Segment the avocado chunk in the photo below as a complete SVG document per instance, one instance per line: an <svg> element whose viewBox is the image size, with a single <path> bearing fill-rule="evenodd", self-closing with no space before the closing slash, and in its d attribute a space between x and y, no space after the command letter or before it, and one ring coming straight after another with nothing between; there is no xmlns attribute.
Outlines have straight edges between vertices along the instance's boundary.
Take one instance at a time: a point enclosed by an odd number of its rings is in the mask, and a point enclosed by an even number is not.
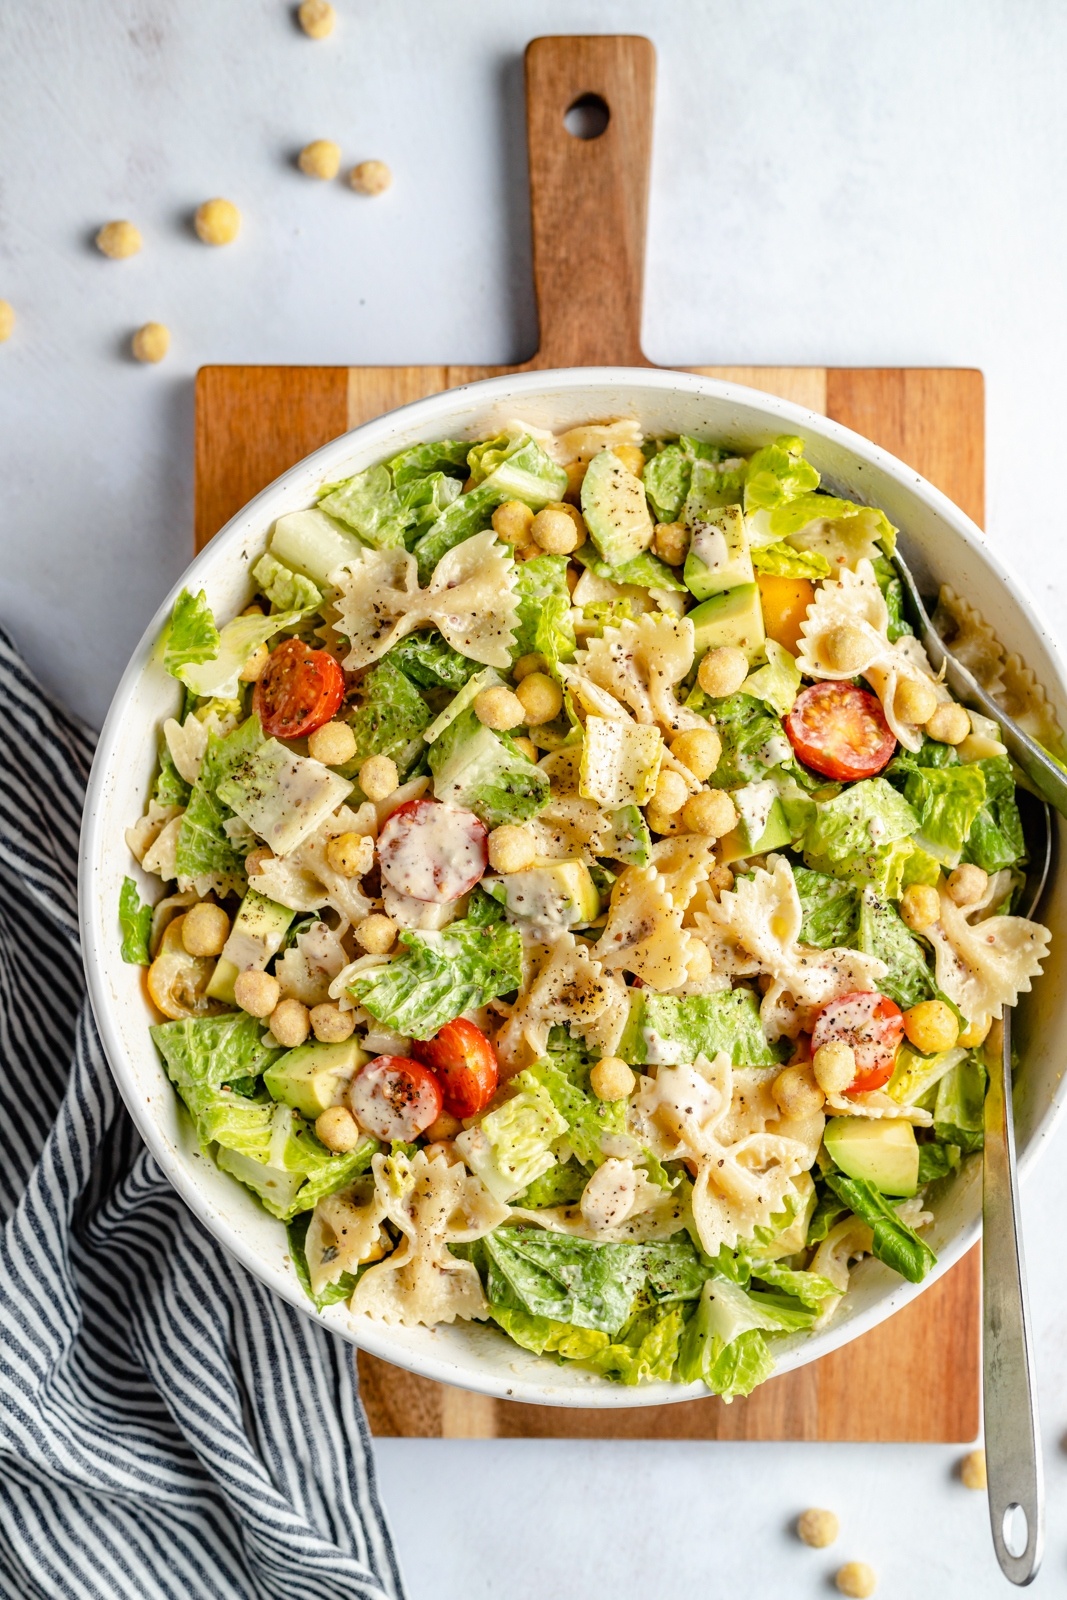
<svg viewBox="0 0 1067 1600"><path fill-rule="evenodd" d="M543 860L532 868L506 875L501 881L505 890L507 908L513 915L534 921L568 927L592 922L600 913L600 898L586 863L579 859Z"/></svg>
<svg viewBox="0 0 1067 1600"><path fill-rule="evenodd" d="M827 1121L824 1134L826 1148L837 1166L849 1177L870 1182L875 1188L888 1195L906 1197L915 1195L918 1185L919 1149L911 1123L902 1119L872 1119L849 1117L833 1117Z"/></svg>
<svg viewBox="0 0 1067 1600"><path fill-rule="evenodd" d="M604 450L594 456L588 467L581 489L581 508L591 539L605 561L612 567L619 567L649 548L652 542L654 526L641 479L634 475L611 450Z"/></svg>
<svg viewBox="0 0 1067 1600"><path fill-rule="evenodd" d="M690 521L691 539L683 570L684 581L696 600L703 600L741 585L754 583L755 579L742 512L738 505L708 510L705 514Z"/></svg>
<svg viewBox="0 0 1067 1600"><path fill-rule="evenodd" d="M249 888L235 918L229 935L207 989L208 996L234 1005L234 981L242 970L263 970L271 958L280 948L295 914L292 910L277 903Z"/></svg>
<svg viewBox="0 0 1067 1600"><path fill-rule="evenodd" d="M697 659L711 649L734 646L743 650L752 665L764 649L765 634L758 586L754 583L746 583L711 597L695 608L690 614L695 630L695 650Z"/></svg>
<svg viewBox="0 0 1067 1600"><path fill-rule="evenodd" d="M368 1058L353 1038L341 1043L331 1044L312 1042L289 1051L272 1064L264 1074L264 1085L275 1100L290 1106L311 1122L330 1106L339 1103L349 1081Z"/></svg>
<svg viewBox="0 0 1067 1600"><path fill-rule="evenodd" d="M723 864L788 846L792 841L792 832L782 803L772 781L765 780L749 784L732 792L731 796L739 815L739 825L722 839L719 852Z"/></svg>

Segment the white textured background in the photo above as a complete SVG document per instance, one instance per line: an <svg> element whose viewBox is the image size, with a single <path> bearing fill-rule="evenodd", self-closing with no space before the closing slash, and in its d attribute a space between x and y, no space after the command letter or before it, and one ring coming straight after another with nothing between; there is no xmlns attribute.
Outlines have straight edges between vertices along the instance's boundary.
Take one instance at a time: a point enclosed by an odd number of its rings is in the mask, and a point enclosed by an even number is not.
<svg viewBox="0 0 1067 1600"><path fill-rule="evenodd" d="M0 0L0 296L15 304L19 326L0 352L0 613L39 672L78 711L98 724L135 639L191 553L192 377L202 362L499 362L526 357L534 347L521 98L521 48L543 32L641 32L653 37L660 61L643 342L652 360L674 363L962 364L985 369L988 401L990 538L1012 554L1054 622L1067 622L1062 545L1067 159L1067 6L1060 0L416 0L338 0L340 26L325 44L304 39L283 0ZM942 1600L1008 1593L992 1564L981 1500L952 1481L954 1451L937 1448L383 1441L379 1464L414 1600L534 1600L549 1595L641 1600L687 1591L757 1599L824 1594L836 1560L862 1556L883 1574L879 1595ZM1026 1190L1027 1230L1049 1473L1049 1550L1038 1592L1061 1595L1067 1586L1067 1293L1062 1262L1062 1159L1051 1156ZM338 139L346 162L380 156L394 167L395 189L376 203L299 176L291 158L312 137ZM240 241L226 250L204 250L188 226L195 204L216 193L235 199L245 215ZM789 1519L808 1502L837 1508L845 1527L838 1551L808 1552L787 1533ZM90 245L96 227L116 215L136 220L146 241L139 258L108 263ZM129 332L148 318L171 325L173 352L159 368L143 369L125 355Z"/></svg>

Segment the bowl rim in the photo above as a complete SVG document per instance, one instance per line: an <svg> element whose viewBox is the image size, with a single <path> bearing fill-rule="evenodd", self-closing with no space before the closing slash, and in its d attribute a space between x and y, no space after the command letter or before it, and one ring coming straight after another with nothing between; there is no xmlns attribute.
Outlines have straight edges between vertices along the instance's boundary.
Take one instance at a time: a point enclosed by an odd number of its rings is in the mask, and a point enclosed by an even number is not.
<svg viewBox="0 0 1067 1600"><path fill-rule="evenodd" d="M257 521L265 532L278 513L268 509L296 480L329 481L329 463L352 454L354 441L370 463L386 456L389 439L401 430L424 427L432 438L437 416L452 413L468 397L473 412L506 400L519 408L524 396L547 399L575 388L680 392L758 410L782 431L806 431L882 471L963 537L1041 635L1054 662L1063 666L1055 636L1025 583L1006 568L972 519L925 478L883 448L832 419L770 393L732 382L669 369L613 367L578 367L510 373L466 383L405 404L334 438L287 469L236 512L171 586L144 631L117 686L100 733L87 786L79 846L79 927L88 994L107 1063L124 1102L153 1158L180 1197L228 1254L296 1309L371 1354L418 1375L492 1397L542 1405L613 1409L678 1403L707 1395L704 1385L660 1382L628 1387L595 1376L586 1387L555 1387L547 1363L544 1383L518 1376L505 1380L485 1368L460 1366L447 1355L394 1349L392 1325L354 1316L339 1304L318 1312L305 1294L289 1264L274 1266L260 1259L243 1234L188 1177L186 1157L170 1145L136 1084L107 991L105 971L118 957L118 940L103 938L96 884L105 808L101 803L118 730L138 682L151 665L157 640L177 596L217 562ZM941 1249L936 1266L919 1285L901 1280L867 1309L833 1322L821 1334L792 1337L780 1346L773 1376L782 1375L832 1352L881 1323L932 1285L971 1249L981 1232L980 1216L959 1230ZM1054 1134L1067 1106L1067 1076L1061 1078L1018 1163L1025 1178Z"/></svg>

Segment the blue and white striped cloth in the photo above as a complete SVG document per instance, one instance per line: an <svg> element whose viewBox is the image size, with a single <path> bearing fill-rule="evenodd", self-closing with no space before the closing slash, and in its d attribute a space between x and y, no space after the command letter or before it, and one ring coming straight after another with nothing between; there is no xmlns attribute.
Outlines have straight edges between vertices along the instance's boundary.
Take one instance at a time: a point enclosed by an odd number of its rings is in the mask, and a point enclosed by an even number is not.
<svg viewBox="0 0 1067 1600"><path fill-rule="evenodd" d="M45 696L0 631L0 1306L0 1591L6 1597L90 1600L400 1600L403 1584L377 1495L371 1446L349 1347L272 1295L227 1257L171 1189L144 1148L115 1090L84 994L75 903L79 824L93 737Z"/></svg>

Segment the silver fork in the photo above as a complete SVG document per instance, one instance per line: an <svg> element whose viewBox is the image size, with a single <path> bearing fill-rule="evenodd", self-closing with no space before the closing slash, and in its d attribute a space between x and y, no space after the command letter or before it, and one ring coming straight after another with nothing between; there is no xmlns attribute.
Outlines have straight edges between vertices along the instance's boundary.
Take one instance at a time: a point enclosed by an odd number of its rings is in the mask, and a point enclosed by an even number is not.
<svg viewBox="0 0 1067 1600"><path fill-rule="evenodd" d="M1019 1226L1019 1203L1012 1103L1011 1046L1012 1009L1004 1007L1001 1059L991 1071L984 1109L983 1193L983 1394L989 1510L993 1541L1000 1568L1012 1583L1024 1587L1036 1577L1044 1548L1044 1484L1023 1248ZM1050 869L1052 846L1050 803L1067 816L1067 774L992 699L945 646L930 621L913 575L898 549L893 560L919 625L919 636L936 671L945 668L945 680L957 699L997 721L1010 755L1041 796L1040 802L1022 794L1030 866L1024 915L1032 916L1041 898Z"/></svg>

